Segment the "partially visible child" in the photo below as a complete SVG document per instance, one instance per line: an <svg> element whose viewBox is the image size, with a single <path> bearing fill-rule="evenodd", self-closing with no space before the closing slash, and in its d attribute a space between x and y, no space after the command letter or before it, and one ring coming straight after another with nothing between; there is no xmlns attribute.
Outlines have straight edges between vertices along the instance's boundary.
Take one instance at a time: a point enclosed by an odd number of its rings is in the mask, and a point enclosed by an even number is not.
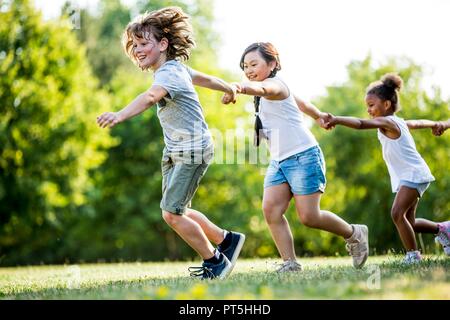
<svg viewBox="0 0 450 320"><path fill-rule="evenodd" d="M430 128L432 129L432 133L436 136L441 136L450 126L450 120L444 121L437 121L439 122L423 119L419 119L421 120L406 120L406 124L407 124L409 129L421 129Z"/></svg>
<svg viewBox="0 0 450 320"><path fill-rule="evenodd" d="M191 275L204 279L217 278L225 278L233 269L246 237L242 233L228 232L215 225L201 213L188 207L213 157L213 143L194 85L221 91L228 94L232 103L235 98L236 89L222 80L196 71L182 64L179 60L187 60L194 45L189 17L178 7L168 7L139 16L127 26L123 38L124 49L129 57L143 70L151 69L154 74L154 82L148 90L137 97L127 106L118 112L107 112L98 117L97 122L101 128L111 127L143 112L157 103L157 114L163 130L165 145L162 160L162 199L160 205L165 222L189 245L205 260L201 267L190 268ZM210 240L219 246L216 250Z"/></svg>
<svg viewBox="0 0 450 320"><path fill-rule="evenodd" d="M443 247L445 253L450 256L450 221L438 223L429 220L416 218L416 209L420 199L431 182L435 180L427 164L418 152L414 141L409 131L408 127L412 129L428 127L435 129L436 125L433 121L421 120L412 120L408 122L394 115L399 109L399 102L398 93L402 86L402 79L396 74L387 74L379 81L370 84L367 90L365 99L368 113L372 119L362 119L351 117L334 116L329 114L325 121L327 126L343 125L355 129L377 129L379 140L382 146L383 158L387 165L391 180L392 191L396 194L391 211L391 215L402 242L407 252L404 262L408 264L419 262L421 258L415 238L415 232L436 234L436 239ZM440 133L441 129L435 132Z"/></svg>

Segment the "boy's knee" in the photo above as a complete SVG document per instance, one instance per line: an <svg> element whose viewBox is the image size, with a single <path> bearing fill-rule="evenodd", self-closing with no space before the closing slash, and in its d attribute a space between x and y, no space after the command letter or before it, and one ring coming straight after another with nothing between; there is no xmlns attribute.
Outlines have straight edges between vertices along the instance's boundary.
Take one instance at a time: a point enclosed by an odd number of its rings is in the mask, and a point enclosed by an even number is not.
<svg viewBox="0 0 450 320"><path fill-rule="evenodd" d="M273 203L264 202L262 208L264 216L265 219L268 224L278 223L281 219L282 213L279 212L282 210Z"/></svg>
<svg viewBox="0 0 450 320"><path fill-rule="evenodd" d="M162 212L162 216L164 220L167 224L171 226L175 224L177 221L179 216L176 214L172 213L168 211L163 210Z"/></svg>

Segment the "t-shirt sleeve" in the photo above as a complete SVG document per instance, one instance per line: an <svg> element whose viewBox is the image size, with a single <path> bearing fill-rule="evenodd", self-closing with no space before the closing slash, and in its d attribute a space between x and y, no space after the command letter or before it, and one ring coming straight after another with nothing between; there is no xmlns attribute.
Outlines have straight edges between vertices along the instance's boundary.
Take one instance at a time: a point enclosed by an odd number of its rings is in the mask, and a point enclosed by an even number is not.
<svg viewBox="0 0 450 320"><path fill-rule="evenodd" d="M182 87L183 80L177 67L172 65L165 65L155 74L154 79L153 85L157 85L164 88L170 95L171 99L175 98Z"/></svg>
<svg viewBox="0 0 450 320"><path fill-rule="evenodd" d="M191 68L189 66L183 65L187 71L187 74L188 72L190 78L192 79L194 75L194 73L195 71Z"/></svg>

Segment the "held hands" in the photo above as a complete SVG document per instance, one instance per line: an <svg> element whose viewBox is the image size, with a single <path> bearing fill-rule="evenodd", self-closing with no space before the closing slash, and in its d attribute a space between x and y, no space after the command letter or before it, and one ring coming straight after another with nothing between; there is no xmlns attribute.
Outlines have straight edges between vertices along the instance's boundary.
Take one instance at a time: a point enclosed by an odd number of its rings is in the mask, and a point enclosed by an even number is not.
<svg viewBox="0 0 450 320"><path fill-rule="evenodd" d="M336 117L329 113L324 113L322 112L316 120L319 126L327 130L329 130L333 129L336 125Z"/></svg>
<svg viewBox="0 0 450 320"><path fill-rule="evenodd" d="M232 92L225 93L222 98L221 101L223 104L227 104L231 103L235 104L236 102L236 100L237 94L241 92L241 88L239 84L240 83L231 83L230 85Z"/></svg>
<svg viewBox="0 0 450 320"><path fill-rule="evenodd" d="M101 115L97 117L97 125L98 123L99 127L104 128L108 127L111 128L121 122L117 112L106 112Z"/></svg>

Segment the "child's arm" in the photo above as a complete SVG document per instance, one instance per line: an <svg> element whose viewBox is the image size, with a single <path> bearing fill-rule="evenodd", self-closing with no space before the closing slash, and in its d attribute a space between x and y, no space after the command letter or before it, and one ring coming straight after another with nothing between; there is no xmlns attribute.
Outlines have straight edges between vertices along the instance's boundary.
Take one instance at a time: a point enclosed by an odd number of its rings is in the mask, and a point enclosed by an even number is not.
<svg viewBox="0 0 450 320"><path fill-rule="evenodd" d="M450 126L450 120L437 122L429 120L423 119L419 120L407 120L406 122L409 128L412 129L418 129L431 128L434 135L439 136L443 134Z"/></svg>
<svg viewBox="0 0 450 320"><path fill-rule="evenodd" d="M193 84L199 86L207 88L214 90L221 91L227 94L229 101L235 103L236 94L236 90L237 90L235 86L229 84L220 78L202 73L192 69L192 80Z"/></svg>
<svg viewBox="0 0 450 320"><path fill-rule="evenodd" d="M434 121L423 119L419 120L407 120L406 123L409 129L417 129L432 128L436 126L437 126L438 123Z"/></svg>
<svg viewBox="0 0 450 320"><path fill-rule="evenodd" d="M349 127L355 129L359 130L364 129L383 129L389 133L393 136L400 136L400 130L396 124L388 118L384 117L379 117L372 119L361 119L353 117L335 116L330 114L325 118L326 126L331 127L337 125L341 125Z"/></svg>
<svg viewBox="0 0 450 320"><path fill-rule="evenodd" d="M288 91L286 87L279 81L269 78L262 81L250 81L244 82L237 84L238 89L238 93L243 94L254 96L268 97L277 98L282 98L288 95Z"/></svg>
<svg viewBox="0 0 450 320"><path fill-rule="evenodd" d="M118 112L106 112L101 115L97 117L97 121L98 125L102 128L109 127L111 128L120 123L143 112L156 103L168 94L166 90L160 86L153 86L145 92L139 95L127 106Z"/></svg>
<svg viewBox="0 0 450 320"><path fill-rule="evenodd" d="M326 113L321 112L316 106L311 103L303 101L301 99L294 95L295 100L297 105L300 110L315 120L316 120L322 117L326 116Z"/></svg>
<svg viewBox="0 0 450 320"><path fill-rule="evenodd" d="M311 103L307 102L305 102L295 95L294 96L297 105L300 110L312 118L323 128L327 129L331 129L331 126L330 128L325 126L325 122L324 121L327 116L327 113L321 112L316 106Z"/></svg>

